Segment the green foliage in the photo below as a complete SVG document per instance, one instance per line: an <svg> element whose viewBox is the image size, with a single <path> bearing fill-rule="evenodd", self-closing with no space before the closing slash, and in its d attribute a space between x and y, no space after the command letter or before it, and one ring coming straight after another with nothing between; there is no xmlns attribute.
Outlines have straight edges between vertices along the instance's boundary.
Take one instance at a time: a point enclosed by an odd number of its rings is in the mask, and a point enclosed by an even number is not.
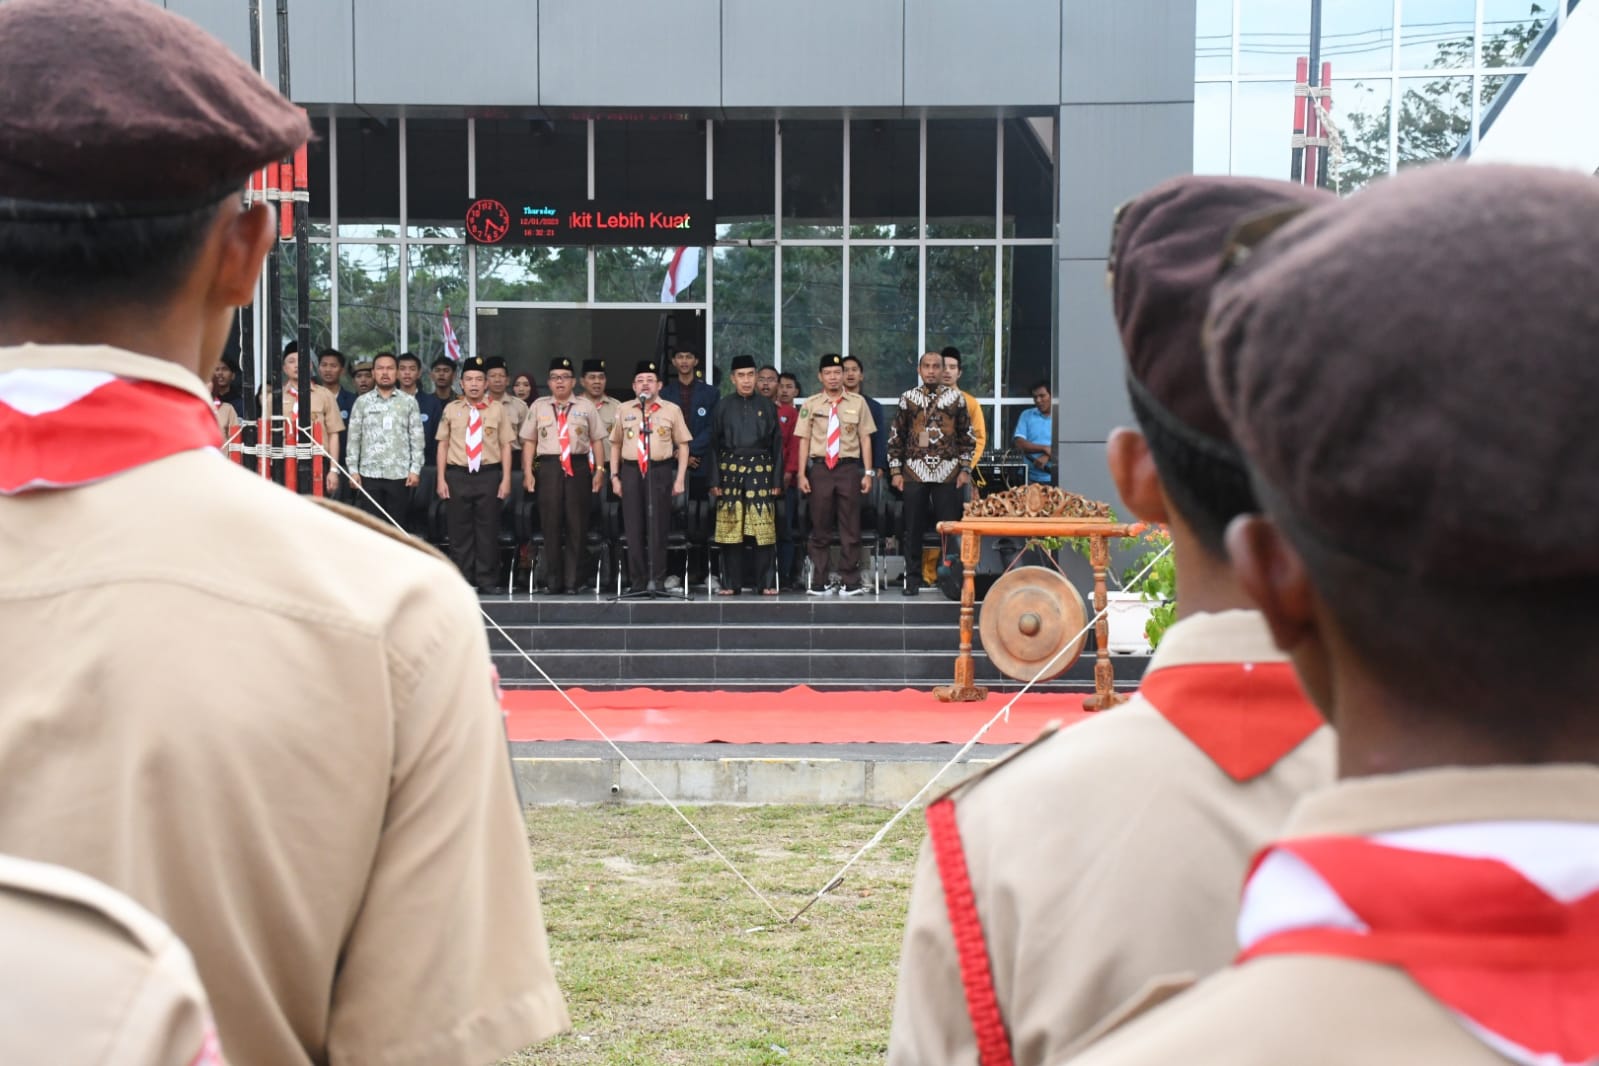
<svg viewBox="0 0 1599 1066"><path fill-rule="evenodd" d="M1441 42L1427 68L1438 71L1438 77L1416 84L1417 79L1402 79L1398 129L1398 167L1452 158L1470 131L1472 77L1460 71L1472 67L1474 40L1469 36ZM1388 173L1391 98L1377 110L1348 105L1348 94L1370 97L1388 94L1391 82L1385 76L1370 83L1360 79L1348 87L1338 85L1335 75L1333 118L1340 123L1344 134L1344 163L1337 175L1341 191L1348 193ZM1484 68L1519 64L1549 19L1543 3L1529 3L1529 19L1493 33L1484 39L1482 61ZM1482 78L1481 106L1484 111L1507 79L1502 74Z"/></svg>
<svg viewBox="0 0 1599 1066"><path fill-rule="evenodd" d="M1177 575L1174 554L1168 550L1171 544L1170 533L1163 527L1155 527L1140 539L1147 549L1124 571L1122 584L1128 591L1139 591L1142 601L1155 603L1145 628L1145 635L1152 648L1157 647L1165 632L1176 620ZM1150 570L1140 581L1134 582L1147 566Z"/></svg>

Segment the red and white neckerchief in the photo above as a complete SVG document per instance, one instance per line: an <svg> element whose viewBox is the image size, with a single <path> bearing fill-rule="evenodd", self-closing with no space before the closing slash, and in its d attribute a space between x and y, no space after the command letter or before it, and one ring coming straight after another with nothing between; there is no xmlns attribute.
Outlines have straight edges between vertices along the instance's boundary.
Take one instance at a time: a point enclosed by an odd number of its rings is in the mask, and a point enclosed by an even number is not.
<svg viewBox="0 0 1599 1066"><path fill-rule="evenodd" d="M1284 840L1262 851L1246 883L1239 921L1240 963L1273 955L1313 955L1355 959L1397 967L1496 1052L1526 1066L1583 1066L1599 1060L1599 824L1554 822L1483 822L1431 827L1361 837L1329 836Z"/></svg>
<svg viewBox="0 0 1599 1066"><path fill-rule="evenodd" d="M842 400L831 402L829 411L825 452L826 465L830 469L835 468L838 464L841 452L841 425L838 411Z"/></svg>
<svg viewBox="0 0 1599 1066"><path fill-rule="evenodd" d="M213 1024L208 1017L200 1046L189 1066L226 1066L220 1043Z"/></svg>
<svg viewBox="0 0 1599 1066"><path fill-rule="evenodd" d="M286 413L292 416L298 414L298 403L299 391L296 385L286 385L284 392L290 403Z"/></svg>
<svg viewBox="0 0 1599 1066"><path fill-rule="evenodd" d="M558 426L558 440L560 447L560 461L564 474L569 477L574 476L571 461L571 444L569 430L569 418L570 404L556 404L556 411Z"/></svg>
<svg viewBox="0 0 1599 1066"><path fill-rule="evenodd" d="M1199 663L1159 667L1146 673L1139 686L1139 695L1236 782L1246 782L1268 771L1321 726L1323 719L1307 699L1290 664L1279 661Z"/></svg>
<svg viewBox="0 0 1599 1066"><path fill-rule="evenodd" d="M650 416L659 410L659 403L654 403L644 410L641 437L637 445L638 467L641 475L647 475L650 461L649 456L651 444L651 435Z"/></svg>
<svg viewBox="0 0 1599 1066"><path fill-rule="evenodd" d="M481 469L483 452L483 420L482 411L487 408L487 403L473 403L469 402L469 416L465 439L465 450L468 471L476 473Z"/></svg>
<svg viewBox="0 0 1599 1066"><path fill-rule="evenodd" d="M158 382L120 377L99 370L23 368L0 373L0 494L13 495L34 490L67 488L89 484L180 452L221 446L217 416L196 394Z"/></svg>

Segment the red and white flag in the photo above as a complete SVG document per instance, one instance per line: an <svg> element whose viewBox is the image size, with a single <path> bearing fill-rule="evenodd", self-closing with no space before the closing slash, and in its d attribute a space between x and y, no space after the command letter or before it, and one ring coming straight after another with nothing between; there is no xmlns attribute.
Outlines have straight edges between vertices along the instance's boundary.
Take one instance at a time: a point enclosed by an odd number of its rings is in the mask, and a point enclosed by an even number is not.
<svg viewBox="0 0 1599 1066"><path fill-rule="evenodd" d="M454 362L459 363L462 359L462 351L451 322L449 307L445 307L443 312L442 329L445 350L445 354Z"/></svg>
<svg viewBox="0 0 1599 1066"><path fill-rule="evenodd" d="M674 252L661 290L661 303L676 303L677 296L689 287L698 276L699 271L700 251L699 247L677 247Z"/></svg>
<svg viewBox="0 0 1599 1066"><path fill-rule="evenodd" d="M0 374L0 495L89 484L179 452L221 446L220 429L212 408L192 393L157 382L121 378L108 373L70 368L50 369L23 368Z"/></svg>

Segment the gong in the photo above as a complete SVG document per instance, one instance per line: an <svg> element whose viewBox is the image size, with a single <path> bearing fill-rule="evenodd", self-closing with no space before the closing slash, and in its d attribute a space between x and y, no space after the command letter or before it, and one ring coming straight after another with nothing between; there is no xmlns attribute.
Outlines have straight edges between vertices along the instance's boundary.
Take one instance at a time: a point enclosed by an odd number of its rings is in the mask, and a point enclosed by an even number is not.
<svg viewBox="0 0 1599 1066"><path fill-rule="evenodd" d="M1085 627L1088 617L1084 600L1072 583L1058 570L1041 566L1025 566L1009 571L994 584L982 601L980 616L981 645L989 660L1007 677L1022 681L1049 680L1066 671L1078 658L1086 639ZM1038 673L1054 659L1046 672Z"/></svg>

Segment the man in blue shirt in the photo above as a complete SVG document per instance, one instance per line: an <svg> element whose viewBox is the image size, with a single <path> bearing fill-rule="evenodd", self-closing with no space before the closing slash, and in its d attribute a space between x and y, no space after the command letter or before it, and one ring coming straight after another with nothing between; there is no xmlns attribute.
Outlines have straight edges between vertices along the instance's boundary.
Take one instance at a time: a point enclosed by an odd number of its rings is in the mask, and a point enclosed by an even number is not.
<svg viewBox="0 0 1599 1066"><path fill-rule="evenodd" d="M1048 381L1039 381L1030 390L1035 407L1024 412L1018 420L1013 439L1013 445L1028 460L1027 481L1053 485L1053 457L1054 435L1052 413L1052 397Z"/></svg>
<svg viewBox="0 0 1599 1066"><path fill-rule="evenodd" d="M689 476L687 486L689 500L709 501L712 436L712 418L719 396L718 390L699 377L700 358L694 351L680 350L673 355L671 361L676 373L675 381L661 387L661 397L676 403L680 407L692 438L689 447ZM705 581L709 569L708 548L700 547L689 551L689 578L691 585ZM673 576L667 579L667 588L674 588L677 579Z"/></svg>

